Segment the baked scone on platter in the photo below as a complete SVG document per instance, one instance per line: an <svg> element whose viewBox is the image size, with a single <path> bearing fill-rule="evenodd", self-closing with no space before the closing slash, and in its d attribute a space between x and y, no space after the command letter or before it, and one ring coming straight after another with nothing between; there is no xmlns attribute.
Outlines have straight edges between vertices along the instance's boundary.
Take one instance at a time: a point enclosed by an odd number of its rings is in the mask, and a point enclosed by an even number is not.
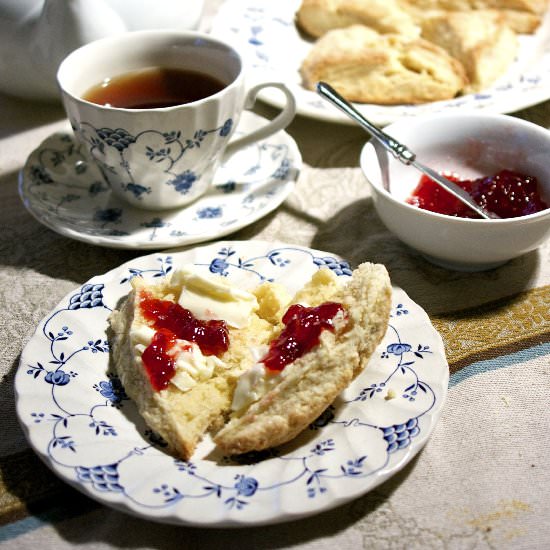
<svg viewBox="0 0 550 550"><path fill-rule="evenodd" d="M347 28L331 30L315 42L302 64L300 70L304 86L314 91L318 81L327 81L349 101L390 105L399 104L413 104L452 99L469 84L463 65L458 60L448 54L446 50L422 38L412 38L396 34L380 34L362 25L353 25Z"/></svg>
<svg viewBox="0 0 550 550"><path fill-rule="evenodd" d="M320 37L330 30L347 27L356 24L361 24L369 27L381 33L395 33L410 36L418 36L420 31L419 27L414 21L412 16L400 7L397 0L303 0L296 15L297 25L307 34L316 38Z"/></svg>
<svg viewBox="0 0 550 550"><path fill-rule="evenodd" d="M433 16L425 19L422 23L422 37L443 48L463 65L469 81L461 93L472 93L485 89L503 75L514 60L518 51L518 41L516 33L508 26L499 12L478 10L476 11L450 12L443 15Z"/></svg>
<svg viewBox="0 0 550 550"><path fill-rule="evenodd" d="M548 0L398 0L400 7L410 15L415 22L420 23L426 18L439 15L445 15L449 12L469 12L490 11L495 15L499 15L511 29L518 33L529 34L534 33L541 23L544 14L548 8Z"/></svg>
<svg viewBox="0 0 550 550"><path fill-rule="evenodd" d="M296 14L296 20L299 27L310 36L318 38L330 30L360 24L368 26L381 33L394 33L415 36L419 35L419 27L425 19L434 16L443 16L451 12L472 12L487 11L501 18L516 33L531 34L538 28L548 7L548 0L303 0Z"/></svg>
<svg viewBox="0 0 550 550"><path fill-rule="evenodd" d="M382 265L366 263L359 266L344 283L327 268L321 268L295 296L290 296L283 286L266 281L251 291L234 288L221 275L205 275L186 265L154 285L136 276L132 281L132 290L110 317L112 362L127 393L150 428L163 437L172 453L186 460L190 458L201 440L209 432L222 453L234 454L261 450L289 441L309 425L365 367L372 353L386 331L391 300L391 286L387 272Z"/></svg>

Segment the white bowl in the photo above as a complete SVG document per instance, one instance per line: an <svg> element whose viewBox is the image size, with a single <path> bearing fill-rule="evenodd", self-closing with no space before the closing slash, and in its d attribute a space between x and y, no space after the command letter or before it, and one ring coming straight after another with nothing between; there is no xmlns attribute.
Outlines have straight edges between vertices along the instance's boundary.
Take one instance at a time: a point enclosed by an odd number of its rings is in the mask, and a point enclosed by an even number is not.
<svg viewBox="0 0 550 550"><path fill-rule="evenodd" d="M360 158L361 169L370 185L376 211L387 227L406 244L423 254L428 260L447 268L465 271L476 271L490 269L537 248L550 234L550 209L517 218L491 220L457 218L420 209L405 202L419 182L421 173L413 167L404 165L371 140L363 147ZM470 112L458 112L454 114L436 114L403 119L386 127L385 132L407 146L416 154L419 161L439 171L454 171L462 178L490 176L505 168L537 177L542 198L550 206L550 132L544 128L511 116Z"/></svg>

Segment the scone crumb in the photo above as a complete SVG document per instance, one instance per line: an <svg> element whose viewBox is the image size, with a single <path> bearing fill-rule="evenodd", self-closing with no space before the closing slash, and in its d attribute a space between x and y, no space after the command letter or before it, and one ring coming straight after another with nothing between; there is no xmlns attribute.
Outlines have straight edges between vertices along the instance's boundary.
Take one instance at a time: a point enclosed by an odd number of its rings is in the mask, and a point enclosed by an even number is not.
<svg viewBox="0 0 550 550"><path fill-rule="evenodd" d="M311 306L320 304L324 302L333 300L341 284L341 282L331 269L323 267L314 273L310 281L303 286L294 296L293 302Z"/></svg>
<svg viewBox="0 0 550 550"><path fill-rule="evenodd" d="M281 322L281 318L289 303L291 298L285 287L279 283L269 282L265 282L254 289L253 292L257 299L259 308L256 315L272 324L277 324Z"/></svg>
<svg viewBox="0 0 550 550"><path fill-rule="evenodd" d="M387 402L388 401L396 398L396 393L393 389L389 388L384 398Z"/></svg>

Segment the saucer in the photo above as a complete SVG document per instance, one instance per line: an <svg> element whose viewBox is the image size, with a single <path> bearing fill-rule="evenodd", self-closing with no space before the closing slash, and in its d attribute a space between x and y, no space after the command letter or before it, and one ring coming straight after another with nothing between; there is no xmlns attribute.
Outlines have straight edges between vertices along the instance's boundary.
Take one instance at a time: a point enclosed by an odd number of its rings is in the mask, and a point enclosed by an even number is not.
<svg viewBox="0 0 550 550"><path fill-rule="evenodd" d="M19 193L27 210L41 223L64 236L100 246L131 249L156 249L194 244L227 235L256 221L277 208L293 190L302 164L301 155L295 142L286 132L281 131L234 154L220 167L208 192L188 206L176 210L162 211L143 210L129 205L112 195L99 170L69 131L53 133L29 156L20 174ZM235 133L236 137L265 124L265 119L253 113L244 111Z"/></svg>

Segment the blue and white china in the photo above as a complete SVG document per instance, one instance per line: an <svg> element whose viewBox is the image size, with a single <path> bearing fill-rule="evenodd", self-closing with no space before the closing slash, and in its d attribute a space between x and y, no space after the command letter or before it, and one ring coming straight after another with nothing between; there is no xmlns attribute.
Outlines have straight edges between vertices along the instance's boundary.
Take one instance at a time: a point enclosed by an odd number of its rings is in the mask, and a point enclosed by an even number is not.
<svg viewBox="0 0 550 550"><path fill-rule="evenodd" d="M159 211L189 205L209 189L213 176L222 160L230 139L244 109L252 109L257 94L265 87L274 88L286 98L282 112L231 145L231 151L267 137L287 127L295 115L295 100L284 84L273 82L261 83L247 89L241 56L229 45L206 34L189 31L162 30L130 32L102 39L85 45L69 54L60 65L57 75L64 106L76 138L86 149L115 195L137 208ZM82 99L88 90L113 77L153 67L177 69L206 74L224 86L216 93L195 101L159 108L124 108L108 105L99 105Z"/></svg>
<svg viewBox="0 0 550 550"><path fill-rule="evenodd" d="M349 124L349 119L324 101L315 92L304 89L298 69L314 42L296 30L295 15L302 0L226 0L219 10L213 23L212 34L233 44L242 53L249 75L258 81L275 80L286 83L296 96L298 114L318 119ZM377 124L384 125L406 116L442 112L459 112L463 109L481 109L496 113L509 113L542 102L550 97L550 11L535 35L519 35L520 47L518 57L507 73L488 89L475 94L464 95L451 100L418 105L385 106L366 104L356 104L365 117ZM266 89L259 97L275 107L281 104L281 97Z"/></svg>
<svg viewBox="0 0 550 550"><path fill-rule="evenodd" d="M84 44L102 38L134 30L167 28L178 29L194 29L198 26L203 8L203 0L1 0L0 5L0 35L2 39L2 54L0 58L0 91L25 98L51 101L60 99L55 76L59 64L67 54Z"/></svg>
<svg viewBox="0 0 550 550"><path fill-rule="evenodd" d="M190 205L176 210L160 212L153 212L130 206L113 194L83 146L76 143L73 135L70 130L51 135L30 155L20 175L19 192L25 206L36 219L54 231L78 240L102 246L122 248L157 249L192 244L227 235L261 218L279 206L293 190L302 164L300 153L293 139L283 131L239 151L220 167L208 192ZM244 112L235 134L236 138L261 126L265 120L253 113Z"/></svg>
<svg viewBox="0 0 550 550"><path fill-rule="evenodd" d="M221 455L208 437L188 462L166 454L164 441L144 424L117 377L109 368L108 316L120 298L129 291L131 278L140 277L153 280L168 273L183 263L193 263L206 272L222 275L243 288L250 288L265 280L278 281L294 292L324 265L343 278L350 277L351 265L333 254L294 245L256 241L219 242L181 252L154 254L133 260L105 274L94 277L67 295L42 321L23 351L15 380L17 415L34 450L59 477L97 501L125 512L162 522L200 526L248 526L281 522L311 515L347 502L374 488L404 467L426 443L439 418L446 397L449 373L441 338L431 324L426 313L399 288L394 289L389 329L365 370L309 428L290 443L268 451L234 458Z"/></svg>

